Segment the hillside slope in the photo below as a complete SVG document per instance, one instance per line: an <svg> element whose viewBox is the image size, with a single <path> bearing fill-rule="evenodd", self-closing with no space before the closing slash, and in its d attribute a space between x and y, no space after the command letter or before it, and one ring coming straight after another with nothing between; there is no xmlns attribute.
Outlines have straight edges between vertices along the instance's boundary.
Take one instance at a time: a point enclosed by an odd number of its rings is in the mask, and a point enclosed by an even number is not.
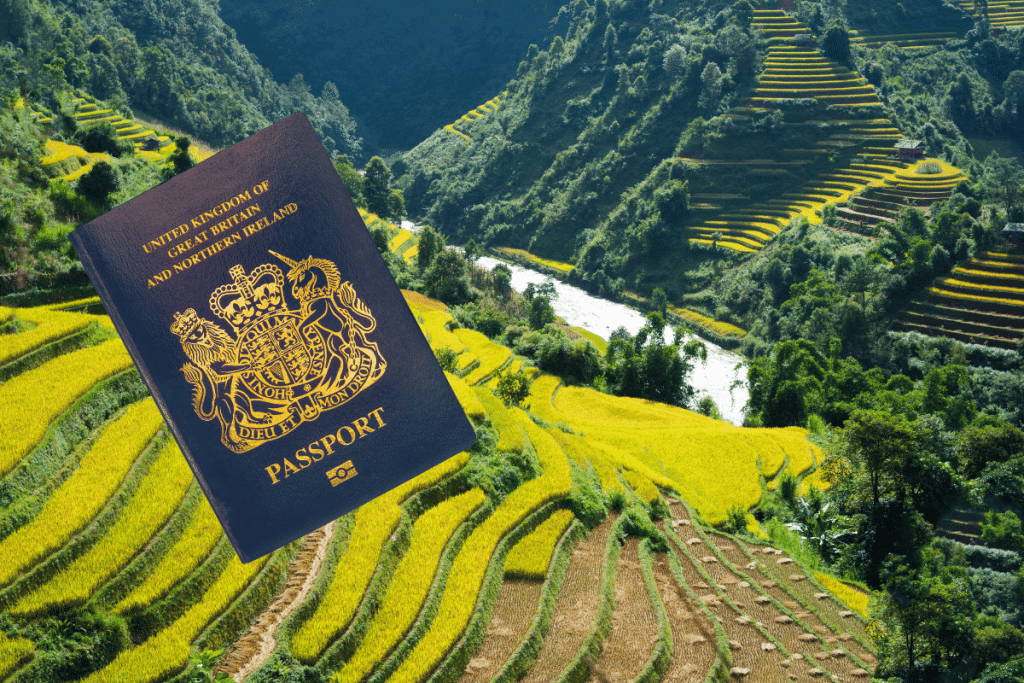
<svg viewBox="0 0 1024 683"><path fill-rule="evenodd" d="M361 143L354 124L334 85L327 82L318 96L299 80L282 86L238 40L235 32L218 17L216 4L192 0L177 0L156 4L116 0L108 3L53 0L18 0L9 4L9 15L0 20L0 99L23 97L58 114L66 104L61 95L76 88L98 98L114 102L121 114L129 115L132 107L218 147L234 143L297 110L306 112L330 153L358 154Z"/></svg>
<svg viewBox="0 0 1024 683"><path fill-rule="evenodd" d="M696 672L700 678L737 667L765 673L790 666L803 677L815 666L842 681L872 667L876 661L861 618L818 585L813 575L785 556L701 530L695 511L676 500L676 490L708 520L722 520L729 507L755 505L764 480L779 477L783 469L805 476L822 456L799 429L742 429L671 406L565 387L552 375L535 375L528 413L502 404L491 389L496 371L522 367L507 349L470 330L454 329L443 304L410 292L405 297L432 345L460 349L459 374L448 379L481 436L479 444L341 519L329 539L308 600L286 619L273 656L255 681L293 667L320 681L337 672L345 680L420 680L438 670L456 678L509 669L542 681L591 666L657 676L667 670ZM96 299L47 308L1 310L0 321L29 320L36 327L4 337L0 357L7 381L0 389L0 464L6 504L0 522L0 603L9 615L0 649L0 673L13 681L85 680L166 681L189 667L188 653L231 646L279 592L288 592L312 565L296 543L250 565L239 565L162 424L106 317L59 310L95 307ZM59 618L93 639L70 656L68 637L43 637ZM132 642L107 641L106 623L115 614L126 621ZM618 625L644 620L651 637L638 648ZM750 659L761 642L773 644L766 658ZM747 654L732 652L728 639L751 645ZM596 664L588 663L605 636L608 646ZM242 652L230 658L235 671L249 658ZM574 629L549 629L570 619Z"/></svg>
<svg viewBox="0 0 1024 683"><path fill-rule="evenodd" d="M1012 134L1011 101L1000 104L1003 80L1022 64L1018 33L1005 31L997 38L972 29L968 13L935 0L906 3L903 20L889 26L891 33L907 32L906 49L898 36L877 35L884 12L879 3L863 3L844 16L765 9L753 11L749 26L729 8L669 0L648 5L602 1L595 4L571 3L569 28L545 50L530 52L496 109L438 130L395 164L411 215L418 221L430 223L455 240L518 248L577 266L569 276L599 291L648 293L656 286L684 299L713 285L715 253L692 245L721 246L742 252L758 251L793 218L802 215L816 223L826 203L843 204L867 188L889 184L895 173L915 170L889 158L901 136L925 141L926 154L971 175L982 169L963 133ZM789 44L802 31L824 41L825 23L844 19L854 32L849 53ZM914 17L929 15L928 29L948 29L935 39L915 38ZM965 78L974 97L962 117L952 94Z"/></svg>

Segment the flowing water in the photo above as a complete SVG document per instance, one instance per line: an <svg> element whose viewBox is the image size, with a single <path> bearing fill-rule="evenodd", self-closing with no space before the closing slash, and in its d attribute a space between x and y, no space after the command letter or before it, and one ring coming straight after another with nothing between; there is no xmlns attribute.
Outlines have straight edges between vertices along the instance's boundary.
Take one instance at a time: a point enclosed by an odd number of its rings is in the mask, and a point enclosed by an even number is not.
<svg viewBox="0 0 1024 683"><path fill-rule="evenodd" d="M724 419L734 424L742 424L742 410L749 397L745 369L736 367L744 358L704 340L708 352L706 363L696 362L689 380L697 393L697 400L704 396L711 396ZM646 321L642 313L625 305L592 296L580 288L552 279L557 296L551 303L555 313L571 325L588 330L607 340L616 328L624 327L634 336L644 325ZM512 287L521 293L530 282L538 285L548 280L548 276L515 264L505 263L512 273ZM491 257L480 257L477 263L489 269L503 262ZM687 335L687 340L695 337ZM733 388L737 380L741 381Z"/></svg>

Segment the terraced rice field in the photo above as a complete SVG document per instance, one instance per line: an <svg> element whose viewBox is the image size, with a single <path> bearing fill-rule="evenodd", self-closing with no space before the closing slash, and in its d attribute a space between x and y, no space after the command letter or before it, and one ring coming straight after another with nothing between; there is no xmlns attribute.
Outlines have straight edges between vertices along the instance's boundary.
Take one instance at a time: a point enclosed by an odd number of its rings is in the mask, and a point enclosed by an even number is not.
<svg viewBox="0 0 1024 683"><path fill-rule="evenodd" d="M892 34L876 34L857 32L857 35L851 35L851 42L869 48L876 48L886 44L892 44L904 49L920 49L944 44L947 40L959 38L958 34L954 32L915 32Z"/></svg>
<svg viewBox="0 0 1024 683"><path fill-rule="evenodd" d="M825 57L815 49L789 45L793 36L810 33L810 29L779 10L755 10L754 26L773 40L754 94L746 107L735 108L729 115L743 119L760 110L779 108L786 114L785 103L799 99L815 99L820 109L831 106L848 107L859 114L874 109L878 112L867 118L833 116L784 122L787 127L815 129L824 125L831 132L807 149L780 149L775 159L716 160L712 159L687 160L704 165L724 163L744 166L748 173L793 177L792 189L763 202L743 202L744 197L729 196L719 199L719 214L711 215L689 229L692 242L717 245L741 252L759 252L791 219L803 215L813 222L821 222L818 213L826 203L842 204L869 187L901 183L900 177L915 169L891 158L893 146L901 135L892 122L881 116L881 104L871 86L859 75ZM800 178L801 169L812 160L832 159L837 156L847 160L829 172L807 180Z"/></svg>
<svg viewBox="0 0 1024 683"><path fill-rule="evenodd" d="M914 331L931 336L944 336L966 343L982 344L998 348L1013 349L1024 335L1024 255L1005 252L991 251L956 267L948 277L937 279L923 298L911 304L901 315L898 328L903 331Z"/></svg>
<svg viewBox="0 0 1024 683"><path fill-rule="evenodd" d="M779 10L765 9L754 9L753 27L760 31L768 38L791 39L800 34L811 34L810 29L793 17Z"/></svg>
<svg viewBox="0 0 1024 683"><path fill-rule="evenodd" d="M506 91L463 115L453 123L445 125L444 129L452 133L460 136L466 139L473 139L463 130L466 124L485 117L491 113L496 112L503 101L503 97L508 94Z"/></svg>
<svg viewBox="0 0 1024 683"><path fill-rule="evenodd" d="M900 211L906 207L917 207L928 213L931 203L948 200L958 182L966 178L961 171L939 160L929 160L927 164L938 164L941 168L941 173L916 173L925 162L920 162L906 169L884 176L882 184L873 184L865 188L859 195L849 198L848 204L838 208L837 215L840 221L839 226L858 232L864 232L883 222L895 223Z"/></svg>
<svg viewBox="0 0 1024 683"><path fill-rule="evenodd" d="M809 673L811 663L796 664L795 626L774 626L777 616L809 612L800 624L822 625L839 644L820 667L844 681L855 663L870 666L870 647L845 642L838 625L859 636L838 605L788 587L800 610L742 600L727 603L721 593L742 578L721 559L714 568L702 559L725 549L689 547L686 540L671 540L667 554L624 534L623 517L612 514L591 531L574 518L568 496L581 477L597 476L601 490L651 502L680 491L700 507L706 519L717 519L731 505L757 502L760 478L775 479L785 463L800 475L811 471L819 455L800 430L745 430L676 408L560 387L557 378L537 374L532 386L531 415L502 404L489 387L496 368L522 369L523 361L479 334L454 328L444 304L408 292L406 300L431 343L458 349L462 371L449 379L472 421L496 429L498 449L533 462L538 474L503 496L490 496L473 484L471 455L462 453L355 511L302 547L302 540L248 565L238 563L118 340L78 349L73 343L29 364L22 359L93 327L101 317L46 309L1 309L0 321L16 315L37 327L0 337L0 367L10 373L0 392L0 462L9 503L0 513L0 604L16 625L59 615L68 607L82 604L126 619L133 641L82 681L166 682L189 668L189 652L228 647L223 670L246 673L267 666L256 643L269 642L268 648L350 681L422 681L437 674L466 681L586 679L705 680L712 672L750 665L752 681L787 672ZM0 642L0 675L18 683L36 681L43 643L6 635ZM793 666L762 658L761 643L775 643ZM682 438L697 444L710 460L675 446ZM697 522L675 502L672 519ZM767 625L764 629L735 621L747 614ZM732 633L745 651L731 648Z"/></svg>
<svg viewBox="0 0 1024 683"><path fill-rule="evenodd" d="M161 164L165 163L175 148L168 136L159 134L152 128L126 118L110 109L101 109L97 102L75 97L73 101L75 105L74 117L80 127L84 128L103 122L110 122L117 131L119 139L133 141L136 156ZM59 178L71 183L89 172L98 161L111 161L110 155L103 153L91 153L79 146L55 140L46 140L46 155L41 162L43 166L57 168ZM194 146L189 150L196 162L201 161L211 155ZM46 123L53 120L41 112L32 111L33 119L38 123ZM157 150L143 149L148 138L157 140ZM23 101L19 100L15 106L24 107Z"/></svg>
<svg viewBox="0 0 1024 683"><path fill-rule="evenodd" d="M992 26L1003 28L1024 26L1024 0L997 0L987 4L987 16ZM958 4L964 11L977 18L974 2L967 0L959 0Z"/></svg>
<svg viewBox="0 0 1024 683"><path fill-rule="evenodd" d="M752 101L755 106L770 106L774 100L785 99L815 98L826 104L877 106L881 105L872 87L859 75L823 56L817 49L775 45L769 48L769 52Z"/></svg>

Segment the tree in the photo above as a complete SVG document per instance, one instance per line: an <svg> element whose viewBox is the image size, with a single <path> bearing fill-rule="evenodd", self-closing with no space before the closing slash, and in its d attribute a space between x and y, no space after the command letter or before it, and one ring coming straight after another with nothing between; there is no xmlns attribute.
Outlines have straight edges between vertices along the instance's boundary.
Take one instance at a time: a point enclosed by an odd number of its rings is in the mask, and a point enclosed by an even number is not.
<svg viewBox="0 0 1024 683"><path fill-rule="evenodd" d="M717 63L713 62L708 62L701 75L702 90L698 101L698 105L701 109L713 114L717 111L722 92L722 73Z"/></svg>
<svg viewBox="0 0 1024 683"><path fill-rule="evenodd" d="M460 305L472 301L475 297L466 273L467 263L463 255L454 249L443 249L434 259L431 266L423 277L425 293L429 296L451 305Z"/></svg>
<svg viewBox="0 0 1024 683"><path fill-rule="evenodd" d="M685 62L687 52L683 46L678 44L673 44L666 52L663 61L663 66L666 72L672 77L677 79L683 75L686 69Z"/></svg>
<svg viewBox="0 0 1024 683"><path fill-rule="evenodd" d="M953 450L959 471L967 479L977 478L989 463L1006 461L1024 455L1024 432L1011 424L1005 422L998 425L971 425L956 435Z"/></svg>
<svg viewBox="0 0 1024 683"><path fill-rule="evenodd" d="M115 157L120 157L134 152L134 145L129 141L121 141L118 136L118 132L109 121L104 121L79 130L74 137L75 141L87 151L94 153L98 152L110 154Z"/></svg>
<svg viewBox="0 0 1024 683"><path fill-rule="evenodd" d="M555 321L555 313L549 302L548 297L541 295L537 295L532 298L530 303L529 322L530 328L534 330L539 330L544 328L544 326Z"/></svg>
<svg viewBox="0 0 1024 683"><path fill-rule="evenodd" d="M850 66L851 55L849 33L846 27L840 21L832 21L822 36L820 45L822 53L827 57L845 66Z"/></svg>
<svg viewBox="0 0 1024 683"><path fill-rule="evenodd" d="M391 171L379 156L373 156L367 164L364 171L362 192L366 206L367 211L383 218L391 218L392 203L390 191Z"/></svg>
<svg viewBox="0 0 1024 683"><path fill-rule="evenodd" d="M875 616L885 627L885 637L880 645L880 659L879 670L889 675L900 672L907 683L914 683L941 679L940 672L949 670L965 659L971 650L973 632L972 623L976 610L970 593L963 579L950 579L945 581L938 577L915 571L904 565L889 570L886 580L887 591L882 593L875 611Z"/></svg>
<svg viewBox="0 0 1024 683"><path fill-rule="evenodd" d="M417 234L417 264L421 272L425 273L432 263L436 256L444 246L445 242L444 238L429 225L423 227Z"/></svg>
<svg viewBox="0 0 1024 683"><path fill-rule="evenodd" d="M110 163L102 160L96 162L92 169L78 180L78 192L97 204L104 204L110 195L120 189L120 176Z"/></svg>
<svg viewBox="0 0 1024 683"><path fill-rule="evenodd" d="M949 85L948 94L947 111L955 123L962 128L968 127L973 123L975 116L973 86L967 74L962 71L953 83Z"/></svg>
<svg viewBox="0 0 1024 683"><path fill-rule="evenodd" d="M655 204L664 220L671 223L679 223L685 221L690 215L689 202L688 183L680 180L670 180L657 189L654 193Z"/></svg>
<svg viewBox="0 0 1024 683"><path fill-rule="evenodd" d="M985 615L978 618L975 623L974 644L975 657L978 668L983 668L989 665L1007 663L1024 651L1024 633L1010 624L1001 621L998 617ZM1024 674L1024 669L1019 673Z"/></svg>
<svg viewBox="0 0 1024 683"><path fill-rule="evenodd" d="M664 338L665 324L664 318L658 311L647 315L647 324L633 338L622 328L613 332L606 354L605 382L613 393L647 399L686 407L695 392L688 382L688 377L697 359L706 360L707 354L706 346L697 339L682 345L683 331L677 327L671 344L667 344Z"/></svg>
<svg viewBox="0 0 1024 683"><path fill-rule="evenodd" d="M363 188L363 178L355 168L346 154L340 154L335 157L334 166L346 189L353 201L357 206L365 206L362 192Z"/></svg>
<svg viewBox="0 0 1024 683"><path fill-rule="evenodd" d="M984 160L984 174L982 178L983 185L990 194L1003 201L1006 214L1010 215L1018 203L1021 195L1021 186L1024 181L1024 173L1019 162L1014 157L1002 157L994 151Z"/></svg>
<svg viewBox="0 0 1024 683"><path fill-rule="evenodd" d="M492 276L495 293L502 298L507 298L511 295L512 289L511 282L512 274L508 266L503 263L498 263L492 271Z"/></svg>
<svg viewBox="0 0 1024 683"><path fill-rule="evenodd" d="M481 255L482 249L472 237L463 247L464 253L467 259L471 262L475 262Z"/></svg>
<svg viewBox="0 0 1024 683"><path fill-rule="evenodd" d="M178 136L175 140L175 151L168 157L171 164L169 171L171 175L176 175L185 171L193 167L195 163L191 156L189 151L191 144L190 138L186 136Z"/></svg>
<svg viewBox="0 0 1024 683"><path fill-rule="evenodd" d="M456 351L450 347L445 346L434 349L434 354L441 368L446 372L455 373L458 367L458 355Z"/></svg>
<svg viewBox="0 0 1024 683"><path fill-rule="evenodd" d="M659 287L655 287L652 292L649 302L651 309L665 315L668 304L667 296L665 290Z"/></svg>
<svg viewBox="0 0 1024 683"><path fill-rule="evenodd" d="M406 213L404 199L404 195L400 189L390 189L388 208L388 218L397 222L402 220Z"/></svg>
<svg viewBox="0 0 1024 683"><path fill-rule="evenodd" d="M1004 513L998 513L991 509L986 512L985 521L981 525L982 532L980 539L986 546L1009 550L1019 553L1024 553L1024 531L1021 521L1013 511L1009 510Z"/></svg>
<svg viewBox="0 0 1024 683"><path fill-rule="evenodd" d="M1024 71L1016 70L1009 74L1003 85L1004 101L1007 110L1011 112L1015 111L1019 114L1024 114Z"/></svg>
<svg viewBox="0 0 1024 683"><path fill-rule="evenodd" d="M751 25L754 13L754 8L748 0L738 0L733 6L733 17L738 25L744 29L748 29Z"/></svg>
<svg viewBox="0 0 1024 683"><path fill-rule="evenodd" d="M869 480L873 507L878 508L883 488L887 482L891 485L894 474L898 471L901 459L905 458L907 449L916 449L919 436L905 418L882 411L872 410L857 410L844 425L843 438L851 462L858 464Z"/></svg>
<svg viewBox="0 0 1024 683"><path fill-rule="evenodd" d="M550 302L555 301L558 297L558 293L556 288L554 279L551 277L547 277L541 284L536 286L535 291L537 295L545 297Z"/></svg>
<svg viewBox="0 0 1024 683"><path fill-rule="evenodd" d="M519 406L530 396L530 380L523 372L511 373L505 373L500 371L497 375L497 385L496 394L503 402L507 406Z"/></svg>
<svg viewBox="0 0 1024 683"><path fill-rule="evenodd" d="M25 35L30 24L32 15L29 0L0 0L0 43L8 41L17 45Z"/></svg>
<svg viewBox="0 0 1024 683"><path fill-rule="evenodd" d="M798 425L803 426L819 402L824 374L824 359L811 342L802 339L784 341L776 344L769 356L761 356L750 362L748 369L748 381L751 391L746 414L758 417L762 425L770 427Z"/></svg>

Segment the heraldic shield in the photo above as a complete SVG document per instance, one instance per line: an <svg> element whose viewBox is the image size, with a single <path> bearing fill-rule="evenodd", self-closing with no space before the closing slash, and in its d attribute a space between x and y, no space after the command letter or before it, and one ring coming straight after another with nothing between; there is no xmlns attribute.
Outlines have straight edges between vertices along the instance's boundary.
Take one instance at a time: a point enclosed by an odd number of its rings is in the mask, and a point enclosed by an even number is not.
<svg viewBox="0 0 1024 683"><path fill-rule="evenodd" d="M366 337L376 329L376 319L349 282L343 282L335 263L311 256L299 262L270 251L290 268L285 275L274 263L259 265L247 274L240 264L228 270L233 282L217 288L209 297L210 310L230 325L230 333L216 323L199 316L193 308L175 315L169 330L178 336L188 361L181 369L192 388L193 409L203 421L219 420L223 445L240 454L287 434L305 422L314 421L323 413L346 403L384 375L387 365L376 344ZM289 308L285 291L286 278L298 309Z"/></svg>

